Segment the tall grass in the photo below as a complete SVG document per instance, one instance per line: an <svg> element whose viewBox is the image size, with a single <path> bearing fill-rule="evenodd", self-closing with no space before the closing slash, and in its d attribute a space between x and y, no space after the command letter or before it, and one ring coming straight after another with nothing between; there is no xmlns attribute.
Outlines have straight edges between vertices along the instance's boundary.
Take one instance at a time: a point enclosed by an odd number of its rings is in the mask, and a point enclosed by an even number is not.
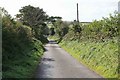
<svg viewBox="0 0 120 80"><path fill-rule="evenodd" d="M100 42L84 41L79 42L77 41L62 41L60 44L61 46L75 58L77 59L84 64L99 74L106 78L117 78L118 76L118 50L117 39L113 39L105 42Z"/></svg>

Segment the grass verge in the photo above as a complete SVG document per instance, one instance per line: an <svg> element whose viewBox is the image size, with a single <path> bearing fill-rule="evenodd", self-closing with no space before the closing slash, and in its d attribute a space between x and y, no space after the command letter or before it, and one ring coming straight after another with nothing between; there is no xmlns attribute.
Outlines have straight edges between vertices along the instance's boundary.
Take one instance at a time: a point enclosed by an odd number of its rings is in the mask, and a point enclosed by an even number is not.
<svg viewBox="0 0 120 80"><path fill-rule="evenodd" d="M84 41L79 42L77 41L62 41L60 44L60 46L66 50L68 52L75 58L93 70L102 76L106 78L117 78L118 76L118 68L119 70L118 65L118 47L117 40L109 40L105 42L100 42Z"/></svg>

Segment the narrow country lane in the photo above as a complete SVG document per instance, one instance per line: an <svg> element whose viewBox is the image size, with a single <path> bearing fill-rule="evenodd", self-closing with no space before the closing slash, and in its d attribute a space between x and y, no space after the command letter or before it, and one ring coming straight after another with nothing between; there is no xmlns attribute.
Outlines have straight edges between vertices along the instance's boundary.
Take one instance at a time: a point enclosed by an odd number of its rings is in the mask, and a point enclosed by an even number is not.
<svg viewBox="0 0 120 80"><path fill-rule="evenodd" d="M51 41L45 46L46 50L46 51L43 56L41 62L38 67L35 77L38 78L103 78L94 72L90 70L75 59L69 54L61 48L60 48L58 44L57 44L53 41Z"/></svg>

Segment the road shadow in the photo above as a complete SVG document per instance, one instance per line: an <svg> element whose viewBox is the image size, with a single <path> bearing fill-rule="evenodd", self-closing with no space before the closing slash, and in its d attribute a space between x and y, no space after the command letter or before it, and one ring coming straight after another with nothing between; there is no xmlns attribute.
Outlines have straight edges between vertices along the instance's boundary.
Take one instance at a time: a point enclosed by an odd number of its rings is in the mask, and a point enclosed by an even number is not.
<svg viewBox="0 0 120 80"><path fill-rule="evenodd" d="M62 48L60 46L56 45L58 43L54 40L50 40L48 44L53 44L49 47L54 48ZM54 44L55 44L55 45L54 46Z"/></svg>
<svg viewBox="0 0 120 80"><path fill-rule="evenodd" d="M44 50L45 52L48 51L45 47Z"/></svg>
<svg viewBox="0 0 120 80"><path fill-rule="evenodd" d="M52 58L42 58L42 61L56 61Z"/></svg>
<svg viewBox="0 0 120 80"><path fill-rule="evenodd" d="M54 66L49 63L56 60L52 59L54 58L42 58L41 61L38 66L36 72L34 76L34 78L51 78L49 77L53 76L51 72L53 70Z"/></svg>
<svg viewBox="0 0 120 80"><path fill-rule="evenodd" d="M53 40L51 40L50 39L49 44L57 44L57 42Z"/></svg>

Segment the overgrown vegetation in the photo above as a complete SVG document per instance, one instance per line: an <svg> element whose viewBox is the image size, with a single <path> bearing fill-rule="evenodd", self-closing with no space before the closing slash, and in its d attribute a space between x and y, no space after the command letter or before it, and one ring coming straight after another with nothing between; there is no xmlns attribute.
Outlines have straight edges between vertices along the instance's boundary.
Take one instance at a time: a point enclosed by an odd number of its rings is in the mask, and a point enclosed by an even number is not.
<svg viewBox="0 0 120 80"><path fill-rule="evenodd" d="M120 33L120 15L116 13L108 18L102 18L104 19L98 21L96 20L91 23L87 25L79 24L75 22L70 22L62 21L62 17L48 17L48 16L43 10L38 7L34 7L30 5L22 7L23 8L18 11L21 13L16 15L16 19L11 18L11 17L7 12L5 9L1 8L0 9L2 12L2 43L2 53L3 63L2 67L3 71L3 78L31 78L36 67L39 62L39 59L42 55L44 50L43 45L44 44L48 42L47 37L49 33L49 30L51 30L50 33L53 37L51 38L56 38L52 35L57 35L57 37L59 37L58 43L67 51L73 56L83 63L84 64L88 66L95 71L103 76L107 78L113 78L117 77L119 71L120 65L118 65L119 61L118 60L118 49L119 45L118 44L119 42L117 41ZM46 23L50 23L54 26L50 29L48 28Z"/></svg>
<svg viewBox="0 0 120 80"><path fill-rule="evenodd" d="M75 58L93 70L101 75L106 78L114 78L118 77L118 68L119 70L118 65L118 45L116 40L116 38L114 42L114 40L110 40L105 42L99 42L83 41L80 42L76 41L62 41L60 44L61 46Z"/></svg>
<svg viewBox="0 0 120 80"><path fill-rule="evenodd" d="M35 41L28 44L22 43L18 45L16 43L16 47L12 47L8 49L12 49L11 48L13 49L11 51L13 52L8 51L10 52L4 51L3 52L3 63L1 64L3 64L2 68L3 66L3 70L2 72L3 78L31 78L35 77L33 76L38 64L40 59L42 55L44 50L43 49L42 43L40 41L36 40ZM15 45L14 43L13 45Z"/></svg>
<svg viewBox="0 0 120 80"><path fill-rule="evenodd" d="M116 13L113 15L110 14L110 17L106 18L102 18L104 19L98 21L96 20L92 22L87 25L84 25L80 23L80 27L82 31L81 32L80 34L76 32L76 35L75 32L75 27L73 26L77 25L77 24L73 22L69 27L69 32L61 39L63 39L60 45L74 57L78 59L81 62L87 66L88 66L95 71L101 75L106 78L116 78L118 77L118 73L120 66L119 68L118 62L119 64L118 57L119 52L118 49L119 45L118 42L120 31L120 25L119 23L120 15Z"/></svg>
<svg viewBox="0 0 120 80"><path fill-rule="evenodd" d="M43 53L44 49L43 44L49 41L47 39L45 36L47 31L47 27L43 20L44 18L45 20L45 16L41 15L46 13L41 9L33 7L29 5L29 6L22 7L24 8L20 10L21 14L20 14L18 19L13 19L4 8L0 8L0 9L2 12L2 43L3 41L2 46L2 74L3 78L32 78L35 70ZM36 14L36 18L37 17L40 19L36 21L39 24L33 23L33 18L30 17L30 16L34 16L33 15L30 11L32 12L33 9L35 11L32 13ZM39 12L39 15L35 13L38 12ZM32 18L31 19L28 19L28 17ZM39 16L40 14L41 16ZM42 17L42 20L41 18Z"/></svg>
<svg viewBox="0 0 120 80"><path fill-rule="evenodd" d="M78 39L79 36L80 38L80 40L86 40L99 41L103 41L103 42L107 40L108 38L108 40L116 37L119 37L120 30L119 27L120 25L118 21L119 21L120 14L119 16L116 12L115 15L110 15L110 17L108 18L103 18L103 19L98 21L96 20L92 22L87 25L84 25L80 23L80 27L83 29L81 29L82 31L80 35L76 34L75 36L74 29L75 31L74 27L74 23L72 27L69 27L69 33L65 36L67 37L63 37L66 38L68 41L68 39L70 40L74 40Z"/></svg>

